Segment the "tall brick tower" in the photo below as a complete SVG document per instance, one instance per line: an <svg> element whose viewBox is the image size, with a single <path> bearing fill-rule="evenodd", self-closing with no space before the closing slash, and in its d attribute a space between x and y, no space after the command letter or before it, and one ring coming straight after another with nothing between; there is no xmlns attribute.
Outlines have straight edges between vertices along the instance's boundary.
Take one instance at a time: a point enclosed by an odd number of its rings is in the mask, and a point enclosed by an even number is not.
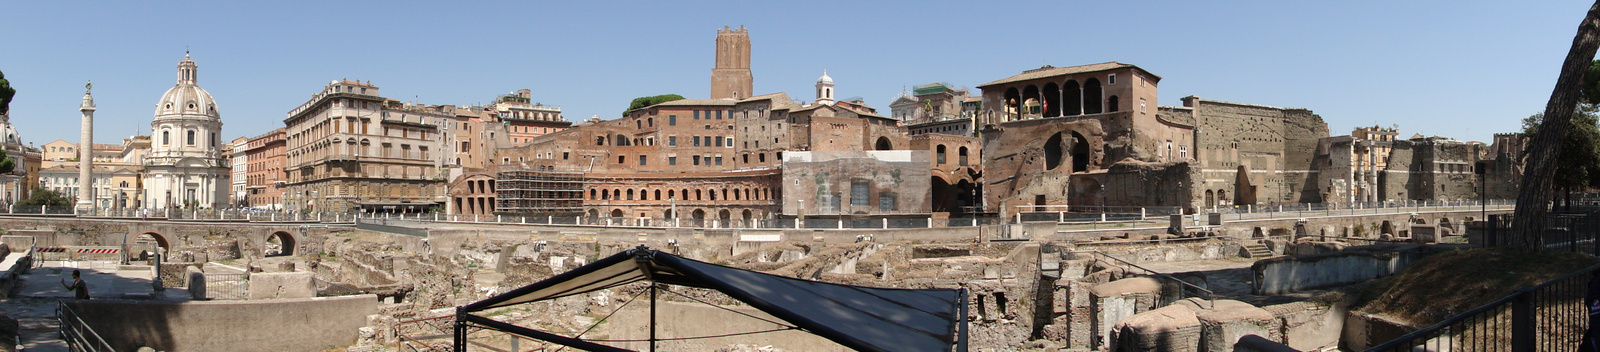
<svg viewBox="0 0 1600 352"><path fill-rule="evenodd" d="M721 99L725 98L738 99L749 98L753 93L753 80L750 68L750 42L747 30L742 26L737 29L731 29L727 26L719 30L716 40L716 66L712 69L710 99Z"/></svg>

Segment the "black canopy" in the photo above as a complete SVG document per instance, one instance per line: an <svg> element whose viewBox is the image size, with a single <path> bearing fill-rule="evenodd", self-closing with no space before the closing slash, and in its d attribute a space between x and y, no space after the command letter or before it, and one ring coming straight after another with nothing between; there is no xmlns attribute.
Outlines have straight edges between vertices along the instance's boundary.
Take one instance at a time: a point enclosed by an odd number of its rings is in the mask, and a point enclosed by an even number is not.
<svg viewBox="0 0 1600 352"><path fill-rule="evenodd" d="M589 350L616 350L611 347L515 326L470 314L488 309L581 294L644 280L716 290L802 329L856 350L865 351L936 351L965 350L965 289L889 289L835 284L784 277L696 261L640 246L530 285L458 308L457 347L464 343L463 325L468 323Z"/></svg>

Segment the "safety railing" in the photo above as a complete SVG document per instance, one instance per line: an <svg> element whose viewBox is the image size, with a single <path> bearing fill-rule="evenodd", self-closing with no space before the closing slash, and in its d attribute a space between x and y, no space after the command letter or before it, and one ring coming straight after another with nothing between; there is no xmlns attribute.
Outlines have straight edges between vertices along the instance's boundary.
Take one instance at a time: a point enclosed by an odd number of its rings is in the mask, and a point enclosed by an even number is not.
<svg viewBox="0 0 1600 352"><path fill-rule="evenodd" d="M67 343L69 351L82 352L112 352L116 351L105 340L82 320L65 302L58 302L55 313L59 324L61 337Z"/></svg>
<svg viewBox="0 0 1600 352"><path fill-rule="evenodd" d="M1216 296L1214 292L1206 288L1151 269L1146 268L1132 262L1121 259L1098 250L1079 250L1071 252L1080 253L1089 253L1103 257L1124 265L1141 270L1164 279L1178 284L1182 287L1181 294L1184 297L1197 297L1205 300L1214 308L1214 302Z"/></svg>
<svg viewBox="0 0 1600 352"><path fill-rule="evenodd" d="M1595 265L1534 286L1517 290L1508 296L1366 350L1375 351L1577 351L1589 321L1589 309L1583 298L1595 270L1600 269L1600 265Z"/></svg>
<svg viewBox="0 0 1600 352"><path fill-rule="evenodd" d="M208 299L219 300L243 300L248 298L249 277L249 273L205 273L205 296Z"/></svg>

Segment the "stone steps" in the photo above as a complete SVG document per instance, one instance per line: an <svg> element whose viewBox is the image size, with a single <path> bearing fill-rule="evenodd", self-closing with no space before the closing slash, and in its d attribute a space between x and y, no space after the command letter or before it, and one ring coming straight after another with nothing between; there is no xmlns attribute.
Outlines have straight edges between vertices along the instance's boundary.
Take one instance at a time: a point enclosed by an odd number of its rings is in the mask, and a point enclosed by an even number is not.
<svg viewBox="0 0 1600 352"><path fill-rule="evenodd" d="M1269 257L1274 255L1266 245L1260 243L1244 244L1243 247L1246 253L1245 257L1250 258L1260 258Z"/></svg>

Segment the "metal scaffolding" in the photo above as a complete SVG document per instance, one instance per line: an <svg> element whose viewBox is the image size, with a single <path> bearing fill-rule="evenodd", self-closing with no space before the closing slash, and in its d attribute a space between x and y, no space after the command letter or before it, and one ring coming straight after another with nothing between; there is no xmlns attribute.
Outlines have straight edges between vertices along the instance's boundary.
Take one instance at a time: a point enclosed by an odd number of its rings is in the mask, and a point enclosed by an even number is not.
<svg viewBox="0 0 1600 352"><path fill-rule="evenodd" d="M542 215L566 216L582 214L583 206L583 187L585 180L583 173L521 170L498 171L495 182L497 213L512 215Z"/></svg>

